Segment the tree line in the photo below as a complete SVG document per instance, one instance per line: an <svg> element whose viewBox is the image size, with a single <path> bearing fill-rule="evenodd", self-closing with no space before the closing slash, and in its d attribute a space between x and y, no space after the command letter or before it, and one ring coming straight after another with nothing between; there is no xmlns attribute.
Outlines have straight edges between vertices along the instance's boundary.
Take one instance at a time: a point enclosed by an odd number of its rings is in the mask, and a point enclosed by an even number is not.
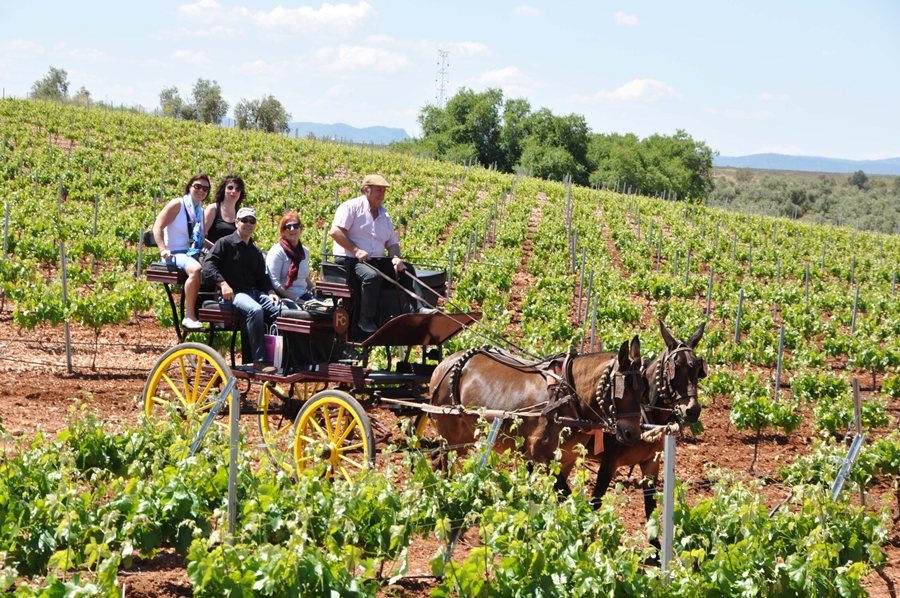
<svg viewBox="0 0 900 598"><path fill-rule="evenodd" d="M219 125L228 113L229 104L222 97L222 90L216 80L198 78L192 88L191 101L182 97L176 86L164 87L159 96L163 116ZM237 128L284 133L288 132L291 115L275 97L269 94L255 100L241 99L234 107L234 117ZM83 104L91 104L91 93L83 86L70 98L68 93L69 85L67 71L50 66L48 73L33 84L29 97L33 99L60 102L70 101Z"/></svg>
<svg viewBox="0 0 900 598"><path fill-rule="evenodd" d="M583 115L558 116L545 107L534 111L527 99L519 98L505 99L501 89L489 89L481 93L462 87L443 107L429 103L420 110L418 120L422 130L421 138L394 143L395 147L412 151L425 151L437 157L458 162L477 162L505 172L525 171L536 177L558 180L569 174L576 183L655 195L677 196L681 198L704 199L713 188L712 171L713 152L705 143L693 140L684 130L678 130L673 136L655 135L642 139L632 134L602 134L592 132Z"/></svg>

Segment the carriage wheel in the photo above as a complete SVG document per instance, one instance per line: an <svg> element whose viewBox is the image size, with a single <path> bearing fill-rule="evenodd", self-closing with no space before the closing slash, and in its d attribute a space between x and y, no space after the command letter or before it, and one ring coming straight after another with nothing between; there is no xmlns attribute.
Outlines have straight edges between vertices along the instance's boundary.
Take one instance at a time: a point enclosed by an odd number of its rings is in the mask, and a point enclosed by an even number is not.
<svg viewBox="0 0 900 598"><path fill-rule="evenodd" d="M277 469L293 472L294 468L292 455L293 433L294 422L303 404L317 392L325 389L327 383L297 383L288 388L267 381L261 386L258 404L259 413L258 422L264 450Z"/></svg>
<svg viewBox="0 0 900 598"><path fill-rule="evenodd" d="M165 413L175 410L188 422L196 422L197 418L192 416L199 414L200 419L212 407L226 383L232 375L231 369L220 354L208 346L200 343L184 343L172 347L161 356L149 374L142 396L145 415L152 418L164 417ZM220 410L220 418L226 427L228 424L228 403Z"/></svg>
<svg viewBox="0 0 900 598"><path fill-rule="evenodd" d="M349 394L336 390L325 390L312 397L302 408L295 423L294 450L294 459L298 473L303 470L324 463L328 477L338 476L350 481L361 471L374 465L375 457L374 438L367 414L359 403Z"/></svg>

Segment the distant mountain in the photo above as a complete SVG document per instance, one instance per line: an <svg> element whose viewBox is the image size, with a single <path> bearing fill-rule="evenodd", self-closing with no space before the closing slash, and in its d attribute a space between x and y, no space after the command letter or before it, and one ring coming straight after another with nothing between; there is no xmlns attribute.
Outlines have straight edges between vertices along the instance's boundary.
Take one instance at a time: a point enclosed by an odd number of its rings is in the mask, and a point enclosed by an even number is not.
<svg viewBox="0 0 900 598"><path fill-rule="evenodd" d="M360 128L353 127L342 123L328 124L305 122L290 122L291 135L296 135L300 137L305 137L312 133L318 138L332 138L360 143L388 144L394 141L399 141L411 138L404 129L379 126Z"/></svg>
<svg viewBox="0 0 900 598"><path fill-rule="evenodd" d="M806 156L797 156L768 153L737 157L719 156L714 159L714 166L743 168L833 173L851 173L861 170L868 174L893 175L900 175L900 157L880 160L865 160L859 161Z"/></svg>

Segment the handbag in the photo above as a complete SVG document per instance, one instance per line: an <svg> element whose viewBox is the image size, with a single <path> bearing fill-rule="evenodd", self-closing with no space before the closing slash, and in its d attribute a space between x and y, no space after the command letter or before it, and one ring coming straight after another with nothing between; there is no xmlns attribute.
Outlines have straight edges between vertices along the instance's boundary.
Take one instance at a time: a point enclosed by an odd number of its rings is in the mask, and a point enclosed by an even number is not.
<svg viewBox="0 0 900 598"><path fill-rule="evenodd" d="M284 337L279 334L274 324L269 327L269 333L265 335L265 348L268 361L273 364L280 374L283 368Z"/></svg>

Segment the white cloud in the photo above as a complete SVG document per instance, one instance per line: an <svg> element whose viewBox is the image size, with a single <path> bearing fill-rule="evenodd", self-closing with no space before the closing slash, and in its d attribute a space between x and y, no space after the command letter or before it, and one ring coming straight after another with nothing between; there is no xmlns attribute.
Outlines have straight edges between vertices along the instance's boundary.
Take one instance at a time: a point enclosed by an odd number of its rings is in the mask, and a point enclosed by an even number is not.
<svg viewBox="0 0 900 598"><path fill-rule="evenodd" d="M488 47L484 44L479 42L452 42L454 43L445 44L441 46L451 52L451 58L454 54L462 56L474 56L489 53Z"/></svg>
<svg viewBox="0 0 900 598"><path fill-rule="evenodd" d="M16 39L0 44L0 54L6 57L23 56L36 53L40 54L44 54L44 48L40 45L28 40L20 39Z"/></svg>
<svg viewBox="0 0 900 598"><path fill-rule="evenodd" d="M746 120L771 120L775 118L775 114L769 110L757 111L750 111L731 108L720 110L705 107L704 112L706 113L731 119Z"/></svg>
<svg viewBox="0 0 900 598"><path fill-rule="evenodd" d="M261 76L269 76L276 75L280 70L279 68L260 59L258 60L242 64L237 69L239 73Z"/></svg>
<svg viewBox="0 0 900 598"><path fill-rule="evenodd" d="M524 5L520 5L514 9L513 13L515 16L526 17L538 17L542 15L543 11L537 8Z"/></svg>
<svg viewBox="0 0 900 598"><path fill-rule="evenodd" d="M614 14L615 20L617 25L622 26L639 26L639 21L637 17L633 15L626 15L623 11L619 11Z"/></svg>
<svg viewBox="0 0 900 598"><path fill-rule="evenodd" d="M822 50L822 55L826 57L831 57L837 54L834 50Z"/></svg>
<svg viewBox="0 0 900 598"><path fill-rule="evenodd" d="M591 96L571 96L570 100L588 103L599 102L619 103L652 102L668 98L681 99L681 95L671 86L665 82L653 79L635 79L611 91L602 90Z"/></svg>
<svg viewBox="0 0 900 598"><path fill-rule="evenodd" d="M178 50L172 53L171 58L173 61L180 62L184 62L196 64L207 64L211 62L208 56L205 52L193 52L186 50Z"/></svg>
<svg viewBox="0 0 900 598"><path fill-rule="evenodd" d="M487 85L498 85L500 86L514 84L530 83L531 79L526 76L515 66L509 66L504 68L485 72L476 80L480 83Z"/></svg>
<svg viewBox="0 0 900 598"><path fill-rule="evenodd" d="M762 93L757 96L757 100L764 101L788 101L790 96L786 95L777 95L770 93Z"/></svg>
<svg viewBox="0 0 900 598"><path fill-rule="evenodd" d="M323 48L313 53L314 58L320 68L326 71L374 71L385 74L399 71L410 64L409 59L403 54L368 46L351 46L343 44L336 48Z"/></svg>
<svg viewBox="0 0 900 598"><path fill-rule="evenodd" d="M66 52L67 55L80 60L84 60L92 62L105 62L109 60L111 56L100 50L89 50L73 49Z"/></svg>
<svg viewBox="0 0 900 598"><path fill-rule="evenodd" d="M234 37L237 32L235 28L220 25L210 27L184 28L178 28L176 32L179 39L185 36L196 37L218 37L230 39Z"/></svg>
<svg viewBox="0 0 900 598"><path fill-rule="evenodd" d="M336 97L347 96L352 94L352 90L344 84L338 84L328 88L326 91L326 96L331 97Z"/></svg>
<svg viewBox="0 0 900 598"><path fill-rule="evenodd" d="M197 22L214 24L233 23L242 25L251 24L269 31L286 33L309 32L334 32L346 34L377 17L377 13L371 5L364 0L360 0L356 5L323 3L319 9L314 9L308 6L301 6L294 9L285 8L280 5L269 11L261 10L252 10L243 6L224 6L215 0L199 0L195 3L181 5L178 10L179 17Z"/></svg>
<svg viewBox="0 0 900 598"><path fill-rule="evenodd" d="M153 67L158 67L165 66L165 63L159 60L155 59L149 59L144 61L144 65L146 66Z"/></svg>

